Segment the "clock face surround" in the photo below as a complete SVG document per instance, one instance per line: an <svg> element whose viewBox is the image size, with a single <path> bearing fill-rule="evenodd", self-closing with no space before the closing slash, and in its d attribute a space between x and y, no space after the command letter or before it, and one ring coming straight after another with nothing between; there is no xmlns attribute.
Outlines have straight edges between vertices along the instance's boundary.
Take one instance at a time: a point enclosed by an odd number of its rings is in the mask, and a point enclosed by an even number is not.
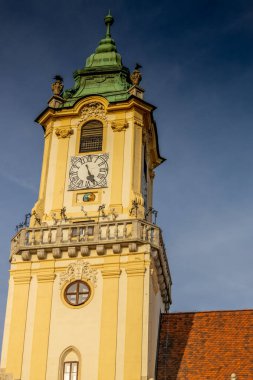
<svg viewBox="0 0 253 380"><path fill-rule="evenodd" d="M108 164L109 154L90 154L83 156L77 156L71 157L70 167L69 172L69 184L68 189L72 190L107 187L107 179L109 168Z"/></svg>

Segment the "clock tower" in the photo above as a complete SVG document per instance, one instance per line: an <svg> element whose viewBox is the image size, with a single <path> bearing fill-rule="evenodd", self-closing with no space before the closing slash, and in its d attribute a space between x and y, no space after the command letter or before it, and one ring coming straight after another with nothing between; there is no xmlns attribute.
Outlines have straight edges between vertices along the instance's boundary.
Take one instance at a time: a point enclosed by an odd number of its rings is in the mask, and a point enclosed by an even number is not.
<svg viewBox="0 0 253 380"><path fill-rule="evenodd" d="M139 64L131 74L123 64L110 31L114 18L110 14L105 17L106 34L93 54L87 58L85 66L74 72L74 87L64 91L62 77L56 76L52 88L53 94L46 109L35 119L44 130L44 151L38 200L31 211L30 224L22 227L11 240L11 267L1 364L0 379L29 380L146 380L155 379L155 372L160 313L168 310L171 302L171 278L161 231L156 224L156 212L152 206L152 193L155 168L164 161L159 152L157 130L153 115L154 107L143 99L144 90L140 86L141 76Z"/></svg>

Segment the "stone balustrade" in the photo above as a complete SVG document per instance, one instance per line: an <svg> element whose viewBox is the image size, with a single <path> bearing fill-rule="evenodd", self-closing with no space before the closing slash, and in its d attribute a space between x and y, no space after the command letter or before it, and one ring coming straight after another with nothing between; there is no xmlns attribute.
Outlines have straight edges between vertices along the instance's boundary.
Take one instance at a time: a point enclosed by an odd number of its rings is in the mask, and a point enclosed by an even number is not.
<svg viewBox="0 0 253 380"><path fill-rule="evenodd" d="M69 224L65 223L57 225L47 226L42 226L30 228L23 228L14 236L11 242L11 255L16 254L20 251L33 248L35 249L43 247L47 248L59 246L82 245L107 244L111 242L138 242L143 243L147 242L159 248L163 244L160 229L155 225L142 221L129 219L131 220L113 221L106 221L98 223L92 222L73 223Z"/></svg>
<svg viewBox="0 0 253 380"><path fill-rule="evenodd" d="M89 256L92 249L95 250L97 255L105 255L110 248L114 254L120 254L125 246L129 252L138 252L138 246L145 244L150 244L150 251L156 267L163 297L165 297L168 304L170 296L171 278L166 253L161 231L157 226L142 220L134 219L127 220L94 222L93 221L73 223L65 222L55 225L46 225L30 228L23 228L15 235L11 241L11 252L10 261L13 261L14 256L19 255L23 261L30 261L34 255L40 260L45 260L48 254L52 255L54 259L62 258L62 253L67 251L68 257Z"/></svg>

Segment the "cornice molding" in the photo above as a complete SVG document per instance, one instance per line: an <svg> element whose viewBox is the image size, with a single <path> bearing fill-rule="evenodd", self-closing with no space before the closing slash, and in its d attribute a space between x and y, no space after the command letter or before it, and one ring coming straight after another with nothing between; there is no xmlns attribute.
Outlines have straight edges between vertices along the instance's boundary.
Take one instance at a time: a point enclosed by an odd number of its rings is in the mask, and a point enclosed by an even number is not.
<svg viewBox="0 0 253 380"><path fill-rule="evenodd" d="M121 273L121 270L119 269L115 269L111 268L113 269L102 269L101 271L103 278L119 278Z"/></svg>
<svg viewBox="0 0 253 380"><path fill-rule="evenodd" d="M129 277L140 276L144 276L145 272L146 272L146 268L145 267L141 267L137 266L136 267L126 268L126 272L128 276Z"/></svg>
<svg viewBox="0 0 253 380"><path fill-rule="evenodd" d="M31 280L32 277L29 275L14 275L13 278L15 284L29 284Z"/></svg>
<svg viewBox="0 0 253 380"><path fill-rule="evenodd" d="M37 274L37 282L40 283L47 283L54 282L55 278L55 274L53 273L43 273L41 274Z"/></svg>

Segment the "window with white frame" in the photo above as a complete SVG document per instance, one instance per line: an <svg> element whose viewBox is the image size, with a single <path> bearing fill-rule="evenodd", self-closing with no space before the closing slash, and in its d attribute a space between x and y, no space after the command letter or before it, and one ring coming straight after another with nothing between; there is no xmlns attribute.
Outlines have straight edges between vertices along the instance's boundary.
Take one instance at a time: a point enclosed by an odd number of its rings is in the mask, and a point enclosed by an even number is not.
<svg viewBox="0 0 253 380"><path fill-rule="evenodd" d="M70 361L68 362L64 362L63 380L78 380L78 362L76 361Z"/></svg>

